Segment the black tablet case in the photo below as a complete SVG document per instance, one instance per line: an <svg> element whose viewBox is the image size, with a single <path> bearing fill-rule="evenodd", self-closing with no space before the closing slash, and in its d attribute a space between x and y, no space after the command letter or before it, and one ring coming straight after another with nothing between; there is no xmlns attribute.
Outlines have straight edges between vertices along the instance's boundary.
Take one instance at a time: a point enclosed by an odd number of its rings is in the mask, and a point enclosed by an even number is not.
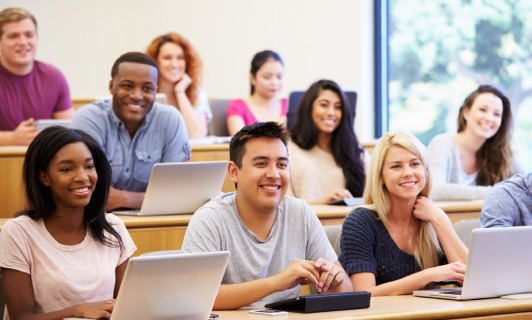
<svg viewBox="0 0 532 320"><path fill-rule="evenodd" d="M355 292L334 293L326 294L307 295L279 301L265 305L265 307L275 309L297 312L309 313L320 312L366 308L370 306L371 293L364 291L359 291Z"/></svg>

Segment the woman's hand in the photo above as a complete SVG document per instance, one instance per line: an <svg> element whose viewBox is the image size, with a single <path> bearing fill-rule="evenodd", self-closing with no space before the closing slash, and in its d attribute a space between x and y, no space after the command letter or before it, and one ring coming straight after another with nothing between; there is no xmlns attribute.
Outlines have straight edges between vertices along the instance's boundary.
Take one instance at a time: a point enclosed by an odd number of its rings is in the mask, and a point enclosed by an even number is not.
<svg viewBox="0 0 532 320"><path fill-rule="evenodd" d="M464 280L466 265L458 261L455 262L423 270L426 274L428 280L431 282L454 281L463 282Z"/></svg>
<svg viewBox="0 0 532 320"><path fill-rule="evenodd" d="M189 75L185 73L182 77L176 84L174 88L174 90L176 94L183 93L185 92L192 82L192 80Z"/></svg>
<svg viewBox="0 0 532 320"><path fill-rule="evenodd" d="M319 200L311 203L314 204L327 204L332 201L338 200L346 198L353 198L353 197L349 190L345 189L333 189L328 192L328 194Z"/></svg>
<svg viewBox="0 0 532 320"><path fill-rule="evenodd" d="M414 217L421 220L433 223L433 224L439 219L443 217L447 218L445 212L436 206L427 198L423 196L418 196L415 203L413 213Z"/></svg>
<svg viewBox="0 0 532 320"><path fill-rule="evenodd" d="M106 318L110 318L113 309L115 304L115 299L110 299L102 301L91 303L84 303L77 306L76 311L76 317L80 317L87 318L96 319L104 317Z"/></svg>

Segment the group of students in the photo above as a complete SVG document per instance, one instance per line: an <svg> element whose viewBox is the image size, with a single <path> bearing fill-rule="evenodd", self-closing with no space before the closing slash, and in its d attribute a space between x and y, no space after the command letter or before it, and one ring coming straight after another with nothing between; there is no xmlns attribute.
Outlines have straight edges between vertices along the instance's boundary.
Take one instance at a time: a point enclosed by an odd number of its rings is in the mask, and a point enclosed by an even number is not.
<svg viewBox="0 0 532 320"><path fill-rule="evenodd" d="M264 105L271 109L253 125L235 118L238 111L228 112L228 125L235 130L230 145L229 175L236 186L236 192L218 196L199 209L191 218L182 247L183 252L230 251L231 257L214 305L214 309L233 309L252 304L262 304L299 294L300 285L311 284L320 293L366 290L375 295L406 294L436 282L463 281L468 250L457 236L447 215L431 202L432 174L446 183L468 185L471 190L489 190L482 213L498 221L510 221L502 214L507 211L515 212L513 226L532 222L531 176L518 175L493 187L484 187L501 181L520 171L510 149L511 115L508 99L492 86L482 86L466 100L460 111L458 133L433 142L428 149L408 132L386 133L375 146L371 159L359 144L353 130L353 114L341 89L334 81L321 80L313 84L302 98L294 125L288 132L283 125L286 102L277 98L282 75L282 62L276 53L265 51L255 57L251 70L252 96L242 102L255 117ZM140 207L153 163L190 160L189 135L193 137L191 121L202 127L209 119L209 112L198 112L194 106L205 99L204 92L194 83L198 74L184 70L194 64L190 57L195 55L188 45L175 44L171 35L155 39L149 50L155 57L136 52L123 54L113 65L109 87L114 99L84 106L74 114L73 129L57 127L48 128L31 137L24 164L23 173L28 203L26 209L5 224L0 235L0 265L9 319L61 319L65 317L109 318L129 258L136 248L121 220L105 212L118 207ZM337 257L309 203L321 203L352 196L364 196L365 204L351 212L344 222L341 238L341 256ZM31 15L0 25L0 68L6 67L4 53L13 33L20 37L36 37L36 21ZM172 89L166 93L172 107L155 102L155 92ZM442 176L433 169L439 163L450 173ZM182 75L165 83L164 72ZM15 56L28 55L29 48L15 50ZM446 145L454 149L437 154ZM20 33L18 28L34 30ZM0 15L0 23L5 15L6 9Z"/></svg>

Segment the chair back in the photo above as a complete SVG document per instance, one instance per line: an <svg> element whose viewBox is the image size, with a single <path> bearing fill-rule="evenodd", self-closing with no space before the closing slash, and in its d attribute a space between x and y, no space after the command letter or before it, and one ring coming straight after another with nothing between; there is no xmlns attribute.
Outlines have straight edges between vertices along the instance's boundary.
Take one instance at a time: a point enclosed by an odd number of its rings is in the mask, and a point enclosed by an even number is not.
<svg viewBox="0 0 532 320"><path fill-rule="evenodd" d="M467 219L461 220L455 223L454 226L455 231L464 244L469 248L470 242L471 237L473 229L478 228L480 228L480 220L479 218L475 218L473 219Z"/></svg>
<svg viewBox="0 0 532 320"><path fill-rule="evenodd" d="M227 106L230 99L210 99L209 102L213 117L209 123L208 126L209 135L220 136L229 136L227 125Z"/></svg>
<svg viewBox="0 0 532 320"><path fill-rule="evenodd" d="M340 239L342 228L342 224L337 224L339 225L329 225L323 226L324 229L327 235L328 239L336 253L338 257L339 256L341 252L340 243Z"/></svg>

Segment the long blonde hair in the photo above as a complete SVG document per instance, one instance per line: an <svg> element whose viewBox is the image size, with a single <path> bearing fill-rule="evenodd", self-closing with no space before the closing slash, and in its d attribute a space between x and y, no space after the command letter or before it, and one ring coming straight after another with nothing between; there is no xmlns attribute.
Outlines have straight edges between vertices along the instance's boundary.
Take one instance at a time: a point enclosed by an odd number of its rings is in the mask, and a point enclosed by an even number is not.
<svg viewBox="0 0 532 320"><path fill-rule="evenodd" d="M401 147L415 154L425 166L425 173L426 183L419 195L429 197L431 189L431 177L428 165L428 149L414 136L407 132L400 131L395 133L388 133L381 137L372 153L372 157L368 175L366 179L366 193L364 207L371 210L376 211L385 226L388 226L388 219L391 208L391 201L389 193L384 184L382 173L383 164L388 152L392 146ZM420 228L417 237L417 244L414 249L414 256L421 269L426 269L439 265L439 254L442 250L432 224L424 221L420 221Z"/></svg>

